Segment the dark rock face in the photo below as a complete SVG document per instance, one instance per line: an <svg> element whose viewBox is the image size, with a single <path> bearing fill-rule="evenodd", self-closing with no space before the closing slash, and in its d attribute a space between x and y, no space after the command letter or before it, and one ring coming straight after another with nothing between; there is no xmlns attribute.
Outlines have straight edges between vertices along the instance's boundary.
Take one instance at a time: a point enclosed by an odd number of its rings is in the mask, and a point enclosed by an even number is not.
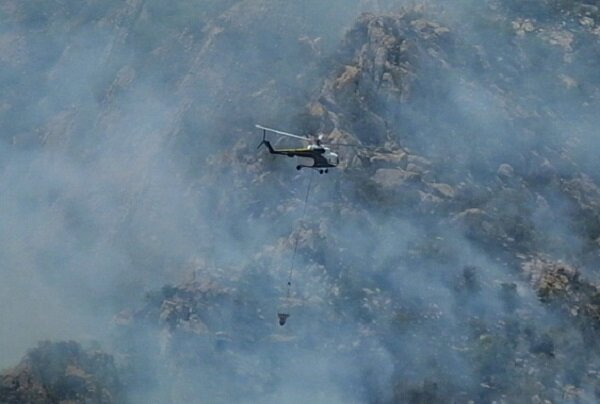
<svg viewBox="0 0 600 404"><path fill-rule="evenodd" d="M600 328L600 287L582 278L578 270L563 263L536 258L523 264L524 271L529 275L541 301L559 309L566 315L572 318L574 323L581 328L590 341L594 341Z"/></svg>
<svg viewBox="0 0 600 404"><path fill-rule="evenodd" d="M72 341L55 343L47 342L40 343L38 347L30 351L19 365L0 374L0 403L101 403L106 404L123 402L123 390L113 358L109 355L98 351L86 351L78 344Z"/></svg>

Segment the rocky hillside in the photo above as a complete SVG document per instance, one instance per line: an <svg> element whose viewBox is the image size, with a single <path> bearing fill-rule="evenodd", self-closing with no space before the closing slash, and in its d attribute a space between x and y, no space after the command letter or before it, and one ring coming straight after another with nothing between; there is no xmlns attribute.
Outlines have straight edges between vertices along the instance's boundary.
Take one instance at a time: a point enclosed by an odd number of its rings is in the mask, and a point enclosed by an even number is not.
<svg viewBox="0 0 600 404"><path fill-rule="evenodd" d="M584 1L461 1L452 7L432 0L407 7L396 1L309 2L285 5L275 1L180 1L168 6L159 1L89 2L4 2L0 43L5 64L0 70L2 131L0 181L5 190L7 225L1 225L5 261L11 267L0 290L18 314L0 311L0 320L17 331L0 350L24 350L18 318L43 311L56 320L74 315L70 338L97 336L118 361L102 355L105 366L73 344L42 345L1 378L0 401L32 400L90 402L505 402L594 402L600 399L598 333L600 329L600 182L595 132L600 93L599 7ZM356 144L364 148L336 146L342 164L327 175L295 170L291 160L255 150L260 136L251 129L256 122L300 133L322 133L328 143ZM40 323L34 335L64 339L65 332ZM292 314L284 328L277 325L277 311ZM28 299L30 290L40 291L40 301ZM41 358L48 349L59 365ZM77 376L85 382L63 382Z"/></svg>
<svg viewBox="0 0 600 404"><path fill-rule="evenodd" d="M61 403L80 402L107 403L120 402L123 398L123 388L119 381L116 368L112 357L99 351L85 350L75 341L57 343L43 342L29 352L18 366L0 374L0 397L3 403Z"/></svg>

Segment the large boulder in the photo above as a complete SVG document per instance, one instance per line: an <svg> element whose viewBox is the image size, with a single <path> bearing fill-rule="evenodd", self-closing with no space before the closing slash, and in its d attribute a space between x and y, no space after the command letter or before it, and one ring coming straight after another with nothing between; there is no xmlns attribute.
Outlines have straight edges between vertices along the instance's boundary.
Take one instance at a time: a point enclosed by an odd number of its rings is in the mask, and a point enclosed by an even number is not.
<svg viewBox="0 0 600 404"><path fill-rule="evenodd" d="M375 183L385 190L396 190L404 185L419 181L419 174L398 168L396 169L383 168L377 170L372 178Z"/></svg>

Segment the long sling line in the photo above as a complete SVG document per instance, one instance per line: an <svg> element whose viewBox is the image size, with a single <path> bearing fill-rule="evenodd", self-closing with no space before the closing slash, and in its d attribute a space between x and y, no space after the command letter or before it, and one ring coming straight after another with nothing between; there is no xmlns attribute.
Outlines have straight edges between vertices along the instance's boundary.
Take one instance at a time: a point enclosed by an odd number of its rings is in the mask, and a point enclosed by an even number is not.
<svg viewBox="0 0 600 404"><path fill-rule="evenodd" d="M287 295L288 301L290 297L291 285L295 261L299 239L299 234L296 234L294 245L293 253L291 261L287 285ZM303 211L301 221L303 221L306 213L307 204L311 188L312 180L314 175L310 175L309 181L305 197Z"/></svg>

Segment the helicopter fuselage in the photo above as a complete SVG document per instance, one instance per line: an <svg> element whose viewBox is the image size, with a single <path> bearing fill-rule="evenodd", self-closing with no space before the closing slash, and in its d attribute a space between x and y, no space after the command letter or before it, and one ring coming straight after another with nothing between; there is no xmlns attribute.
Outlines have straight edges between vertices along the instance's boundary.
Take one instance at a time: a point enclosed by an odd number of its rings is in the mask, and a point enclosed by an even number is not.
<svg viewBox="0 0 600 404"><path fill-rule="evenodd" d="M327 147L316 144L311 144L305 147L299 148L295 148L277 149L273 148L270 142L263 139L263 143L268 149L271 154L284 155L291 157L295 157L312 159L312 165L307 165L301 164L296 167L299 171L302 168L310 168L317 169L321 173L327 172L327 169L336 167L339 163L339 158L337 154L333 152Z"/></svg>

